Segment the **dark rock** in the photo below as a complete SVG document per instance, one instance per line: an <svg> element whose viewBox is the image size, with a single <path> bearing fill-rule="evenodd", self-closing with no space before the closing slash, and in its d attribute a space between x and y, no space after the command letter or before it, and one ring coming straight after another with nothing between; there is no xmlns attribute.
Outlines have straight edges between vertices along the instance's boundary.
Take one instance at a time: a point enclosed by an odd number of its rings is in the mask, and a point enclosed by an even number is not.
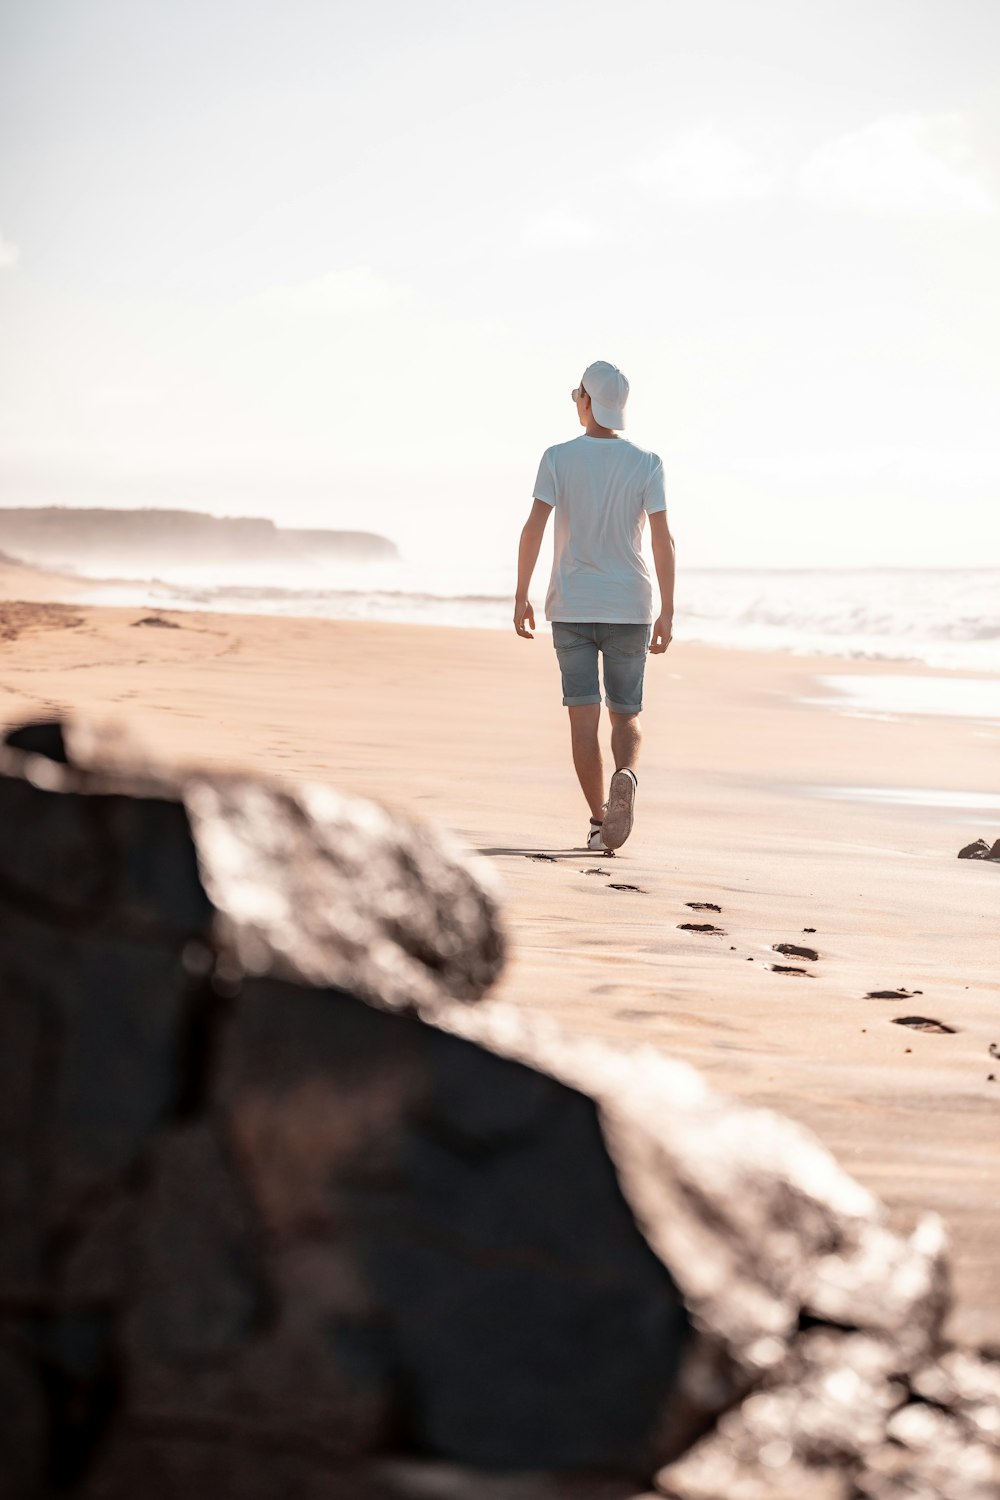
<svg viewBox="0 0 1000 1500"><path fill-rule="evenodd" d="M678 925L678 930L702 933L725 935L724 930L710 923L683 923Z"/></svg>
<svg viewBox="0 0 1000 1500"><path fill-rule="evenodd" d="M148 616L132 622L133 627L144 626L173 629L180 629L178 622L168 620L158 616Z"/></svg>
<svg viewBox="0 0 1000 1500"><path fill-rule="evenodd" d="M502 964L503 946L484 868L474 875L450 839L315 784L286 787L245 776L200 776L142 764L130 747L70 721L54 732L33 725L30 732L61 748L69 763L61 767L41 754L0 750L6 838L0 850L0 884L18 908L54 923L98 927L109 922L167 942L203 936L225 971L281 974L311 983L341 985L382 1005L407 1007L449 996L474 1000L493 981ZM36 851L27 871L17 851L29 847Z"/></svg>
<svg viewBox="0 0 1000 1500"><path fill-rule="evenodd" d="M921 991L913 991L902 988L897 989L888 989L866 992L865 999L872 999L898 1000L912 997L917 994L922 993Z"/></svg>
<svg viewBox="0 0 1000 1500"><path fill-rule="evenodd" d="M491 1472L442 1463L408 1459L387 1462L378 1466L377 1474L384 1487L384 1500L656 1500L656 1496L637 1494L634 1480L575 1472L548 1473Z"/></svg>
<svg viewBox="0 0 1000 1500"><path fill-rule="evenodd" d="M776 1116L722 1101L690 1070L652 1051L572 1038L504 1006L470 1006L500 967L494 900L446 840L326 791L140 765L125 747L70 723L0 749L0 812L20 843L0 854L0 1422L7 1496L243 1500L627 1500L652 1481L678 1500L876 1500L906 1494L984 1500L994 1476L1000 1405L993 1365L941 1348L947 1269L940 1225L926 1217L907 1239L808 1133Z"/></svg>
<svg viewBox="0 0 1000 1500"><path fill-rule="evenodd" d="M512 1009L495 1005L480 1009L450 1005L436 1011L436 1022L505 1056L520 1058L595 1099L599 1107L603 1132L627 1199L651 1244L673 1272L702 1332L719 1334L737 1365L721 1363L717 1384L721 1393L738 1368L758 1373L784 1357L785 1343L795 1343L803 1317L859 1329L892 1340L897 1356L908 1369L936 1344L948 1298L943 1233L939 1220L927 1215L908 1239L891 1232L878 1201L843 1172L811 1133L776 1114L741 1107L711 1091L693 1070L647 1048L638 1053L573 1038ZM692 1360L703 1360L712 1340L692 1347Z"/></svg>
<svg viewBox="0 0 1000 1500"><path fill-rule="evenodd" d="M58 1493L71 1488L86 1474L109 1426L117 1398L117 1366L113 1344L113 1319L106 1308L84 1308L61 1311L48 1310L12 1323L33 1360L45 1397L47 1435L47 1465L49 1482Z"/></svg>
<svg viewBox="0 0 1000 1500"><path fill-rule="evenodd" d="M0 1086L6 1148L0 1166L0 1215L7 1231L0 1237L0 1294L27 1296L37 1290L43 1256L51 1267L91 1233L91 1221L143 1153L157 1128L171 1115L177 1095L181 1052L182 976L177 954L104 932L91 937L11 911L5 904L0 916Z"/></svg>
<svg viewBox="0 0 1000 1500"><path fill-rule="evenodd" d="M807 977L811 977L806 969L796 966L770 963L765 967L774 972L788 974L804 975Z"/></svg>
<svg viewBox="0 0 1000 1500"><path fill-rule="evenodd" d="M254 1227L212 1127L200 1122L164 1133L148 1154L125 1332L126 1343L142 1355L131 1362L140 1375L146 1362L175 1368L186 1378L194 1367L224 1360L243 1345L252 1331L270 1312L264 1272L254 1237Z"/></svg>
<svg viewBox="0 0 1000 1500"><path fill-rule="evenodd" d="M544 1075L408 1018L388 1019L351 998L258 983L246 986L226 1043L219 1100L261 1223L275 1244L323 1230L349 1251L390 1335L377 1345L361 1323L354 1340L369 1367L421 1394L406 1423L418 1446L482 1464L533 1465L634 1463L642 1453L674 1382L684 1320L670 1277L636 1231L603 1147L592 1102Z"/></svg>
<svg viewBox="0 0 1000 1500"><path fill-rule="evenodd" d="M16 1500L42 1494L47 1475L48 1459L49 1416L38 1362L19 1329L8 1325L6 1330L0 1329L0 1497L4 1500Z"/></svg>

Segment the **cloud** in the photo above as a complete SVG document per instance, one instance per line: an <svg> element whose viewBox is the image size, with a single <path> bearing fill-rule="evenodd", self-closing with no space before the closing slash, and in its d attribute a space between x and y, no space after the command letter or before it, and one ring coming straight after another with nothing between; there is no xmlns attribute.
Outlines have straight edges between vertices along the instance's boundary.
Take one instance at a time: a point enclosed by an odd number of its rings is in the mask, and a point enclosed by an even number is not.
<svg viewBox="0 0 1000 1500"><path fill-rule="evenodd" d="M643 185L657 188L673 201L709 205L758 199L772 195L780 184L776 174L764 168L745 147L720 132L716 126L706 123L682 131L657 155L637 164L632 173L633 179Z"/></svg>
<svg viewBox="0 0 1000 1500"><path fill-rule="evenodd" d="M522 230L521 243L523 248L535 250L555 250L580 248L598 243L604 236L602 230L593 223L578 217L560 208L556 208L527 223Z"/></svg>
<svg viewBox="0 0 1000 1500"><path fill-rule="evenodd" d="M339 316L377 311L396 305L407 297L405 289L390 282L368 267L362 266L331 271L307 281L273 287L253 300L261 307L282 311L300 311L320 315Z"/></svg>
<svg viewBox="0 0 1000 1500"><path fill-rule="evenodd" d="M939 217L980 218L996 214L998 204L986 184L980 178L965 118L958 114L932 116L892 115L820 146L801 167L796 184L803 199L825 208L897 214L918 214Z"/></svg>
<svg viewBox="0 0 1000 1500"><path fill-rule="evenodd" d="M16 265L19 258L19 248L5 238L0 231L0 270L10 268Z"/></svg>

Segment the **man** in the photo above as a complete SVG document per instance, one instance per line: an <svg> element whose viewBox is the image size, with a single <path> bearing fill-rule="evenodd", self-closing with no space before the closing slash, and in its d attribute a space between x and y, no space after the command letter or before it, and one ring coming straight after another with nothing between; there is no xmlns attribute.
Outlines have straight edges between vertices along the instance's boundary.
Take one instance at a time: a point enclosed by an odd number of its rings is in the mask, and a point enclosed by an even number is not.
<svg viewBox="0 0 1000 1500"><path fill-rule="evenodd" d="M611 853L625 843L632 829L636 795L644 669L647 653L665 653L673 634L674 544L667 523L661 458L620 437L630 385L620 370L605 361L590 364L572 395L585 434L545 451L535 484L533 506L520 538L514 624L517 635L532 640L536 621L527 594L549 516L555 510L554 562L545 606L562 675L563 703L568 708L574 768L591 813L587 848ZM598 658L602 656L605 697L611 721L611 747L615 769L605 801L603 761L598 733L601 714ZM650 578L641 553L642 531L648 515L661 610L654 621Z"/></svg>

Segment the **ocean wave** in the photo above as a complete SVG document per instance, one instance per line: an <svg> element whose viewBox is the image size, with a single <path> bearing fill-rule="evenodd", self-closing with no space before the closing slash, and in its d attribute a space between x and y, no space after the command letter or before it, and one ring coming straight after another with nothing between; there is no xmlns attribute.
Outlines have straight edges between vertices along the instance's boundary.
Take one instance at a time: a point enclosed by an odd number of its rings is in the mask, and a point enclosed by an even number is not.
<svg viewBox="0 0 1000 1500"><path fill-rule="evenodd" d="M891 662L907 661L993 673L1000 672L1000 570L980 570L823 572L816 570L783 571L689 570L679 576L675 632L677 639L729 647ZM409 569L414 586L400 586L402 580L373 580L368 588L345 579L347 586L295 586L290 580L170 581L165 579L100 586L87 596L94 602L223 611L509 629L513 589L498 592L502 571L492 566L469 572L467 587L452 573L422 580L418 568ZM545 588L541 579L533 594L539 606ZM539 629L546 629L538 607Z"/></svg>
<svg viewBox="0 0 1000 1500"><path fill-rule="evenodd" d="M331 601L384 599L390 601L410 602L416 605L457 604L474 606L478 605L509 604L512 595L434 593L425 591L376 589L299 589L277 586L219 585L210 589L198 588L180 588L174 585L161 585L186 596L200 598L277 600L326 599Z"/></svg>

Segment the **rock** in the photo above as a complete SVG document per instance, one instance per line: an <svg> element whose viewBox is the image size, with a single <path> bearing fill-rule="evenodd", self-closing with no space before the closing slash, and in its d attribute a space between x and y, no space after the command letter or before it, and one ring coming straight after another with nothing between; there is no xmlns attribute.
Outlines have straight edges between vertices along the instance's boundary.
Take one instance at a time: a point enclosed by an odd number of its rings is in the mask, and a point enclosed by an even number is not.
<svg viewBox="0 0 1000 1500"><path fill-rule="evenodd" d="M16 1325L0 1333L0 1497L4 1500L15 1500L42 1493L48 1467L47 1442L48 1413L39 1365L26 1347L22 1333Z"/></svg>
<svg viewBox="0 0 1000 1500"><path fill-rule="evenodd" d="M481 1009L445 1005L436 1010L435 1022L500 1054L522 1060L592 1097L599 1107L603 1133L628 1201L652 1246L672 1270L699 1327L719 1337L737 1361L730 1372L738 1380L775 1364L798 1335L800 1321L826 1322L889 1338L908 1369L936 1344L948 1302L944 1231L936 1216L925 1215L908 1238L892 1232L880 1203L843 1171L810 1131L771 1111L746 1108L710 1090L697 1073L648 1046L622 1049L570 1036L511 1007L494 1004Z"/></svg>
<svg viewBox="0 0 1000 1500"><path fill-rule="evenodd" d="M60 1484L122 1494L147 1462L160 1474L199 1474L204 1443L229 1456L249 1441L265 1451L256 1461L280 1489L284 1453L298 1453L306 1476L405 1441L468 1463L542 1467L641 1465L668 1408L688 1321L671 1275L637 1229L602 1139L594 1101L556 1079L449 1033L415 1011L448 997L476 998L498 969L502 948L492 898L440 838L318 788L287 789L241 777L178 776L132 761L120 744L102 765L102 742L70 724L25 728L0 756L0 806L30 855L3 872L0 942L5 1113L15 1151L4 1153L3 1307L29 1301L41 1320L27 1341L26 1390L66 1391L46 1417L65 1463ZM150 1433L177 1432L169 1461L151 1460Z"/></svg>
<svg viewBox="0 0 1000 1500"><path fill-rule="evenodd" d="M71 721L62 725L31 725L12 733L0 757L8 835L0 849L0 878L10 880L23 905L56 919L68 904L78 921L106 922L111 907L145 940L157 924L163 940L205 938L221 971L280 974L314 984L336 984L385 1006L405 1008L446 997L477 999L498 974L504 957L495 899L482 866L474 873L451 839L318 785L284 786L246 776L200 776L142 762L130 745ZM26 876L19 850L30 846L37 850Z"/></svg>
<svg viewBox="0 0 1000 1500"><path fill-rule="evenodd" d="M819 953L812 948L787 942L780 942L772 945L772 951L776 952L785 956L802 958L808 961L818 961Z"/></svg>
<svg viewBox="0 0 1000 1500"><path fill-rule="evenodd" d="M161 1500L178 1495L311 1500L640 1500L651 1484L677 1500L879 1500L906 1494L984 1500L995 1469L1000 1387L991 1361L941 1346L948 1265L940 1223L926 1216L906 1238L890 1230L884 1211L804 1129L720 1098L691 1070L653 1051L573 1038L506 1006L475 1004L499 969L503 948L493 895L446 839L324 789L172 771L79 724L26 727L0 751L0 816L18 838L0 848L0 1440L15 1495Z"/></svg>
<svg viewBox="0 0 1000 1500"><path fill-rule="evenodd" d="M639 1460L672 1390L686 1321L670 1275L636 1231L602 1142L592 1101L539 1072L410 1018L388 1018L354 1000L257 981L247 987L229 1030L221 1066L219 1104L260 1221L273 1245L293 1243L311 1232L336 1236L377 1309L367 1324L356 1315L349 1330L355 1355L387 1384L394 1378L421 1394L407 1421L418 1447L488 1466L625 1465Z"/></svg>
<svg viewBox="0 0 1000 1500"><path fill-rule="evenodd" d="M575 1473L553 1474L485 1471L425 1460L396 1460L379 1465L377 1471L385 1500L538 1500L658 1500L654 1493L639 1494L632 1480Z"/></svg>

